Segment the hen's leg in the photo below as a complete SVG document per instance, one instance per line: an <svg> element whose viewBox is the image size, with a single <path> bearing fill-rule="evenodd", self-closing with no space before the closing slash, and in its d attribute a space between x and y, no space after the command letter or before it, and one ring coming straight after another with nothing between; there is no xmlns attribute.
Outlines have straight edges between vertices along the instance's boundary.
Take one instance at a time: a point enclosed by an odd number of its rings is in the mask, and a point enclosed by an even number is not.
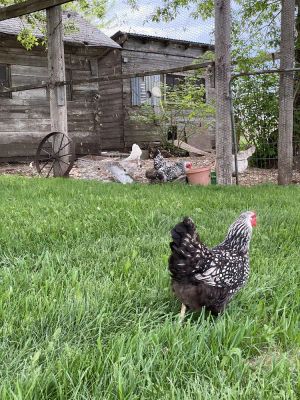
<svg viewBox="0 0 300 400"><path fill-rule="evenodd" d="M179 322L182 323L184 319L186 311L186 309L187 307L183 304L182 303L181 310L179 318Z"/></svg>

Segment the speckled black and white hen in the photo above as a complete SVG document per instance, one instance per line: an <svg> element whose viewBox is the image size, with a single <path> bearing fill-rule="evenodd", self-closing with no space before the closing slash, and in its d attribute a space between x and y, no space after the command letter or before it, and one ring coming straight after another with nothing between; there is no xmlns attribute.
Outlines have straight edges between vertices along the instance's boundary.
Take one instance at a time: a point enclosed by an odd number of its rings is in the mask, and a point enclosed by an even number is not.
<svg viewBox="0 0 300 400"><path fill-rule="evenodd" d="M256 214L250 210L241 214L239 218L230 226L228 233L224 241L216 247L210 249L201 242L192 219L186 218L180 223L175 226L171 233L173 241L170 244L172 253L169 259L169 268L172 280L172 286L176 296L179 298L183 305L181 316L183 318L186 307L192 310L198 310L204 307L216 315L222 312L235 293L237 293L245 284L249 275L249 248L252 232L252 227L256 225Z"/></svg>
<svg viewBox="0 0 300 400"><path fill-rule="evenodd" d="M155 182L170 182L186 174L186 170L192 167L192 163L184 161L180 161L175 163L167 163L161 154L159 150L157 150L156 154L153 160L154 165L153 169L146 171L146 176L150 181Z"/></svg>

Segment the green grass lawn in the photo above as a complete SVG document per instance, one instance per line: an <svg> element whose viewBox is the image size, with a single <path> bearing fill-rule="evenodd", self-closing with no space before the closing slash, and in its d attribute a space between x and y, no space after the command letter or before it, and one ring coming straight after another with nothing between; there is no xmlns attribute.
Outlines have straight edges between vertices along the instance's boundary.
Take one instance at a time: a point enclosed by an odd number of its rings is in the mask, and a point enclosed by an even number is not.
<svg viewBox="0 0 300 400"><path fill-rule="evenodd" d="M1 228L0 243L0 399L74 399L183 400L300 399L300 325L300 264L300 187L283 187L269 186L251 188L191 187L182 185L132 186L68 180L49 180L0 177L0 224ZM248 284L234 299L224 315L215 320L201 313L188 317L181 327L178 322L179 304L170 291L167 264L169 253L169 231L185 214L193 217L204 241L209 245L215 245L223 239L230 224L243 210L257 210L258 222L251 244L251 276Z"/></svg>

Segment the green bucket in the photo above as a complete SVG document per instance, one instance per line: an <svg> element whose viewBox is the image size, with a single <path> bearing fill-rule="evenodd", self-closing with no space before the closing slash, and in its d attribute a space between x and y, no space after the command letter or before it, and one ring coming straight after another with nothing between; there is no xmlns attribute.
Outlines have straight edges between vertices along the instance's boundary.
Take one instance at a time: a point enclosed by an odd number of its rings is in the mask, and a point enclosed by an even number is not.
<svg viewBox="0 0 300 400"><path fill-rule="evenodd" d="M217 172L213 171L211 173L211 183L212 185L216 185L217 184L217 180L216 173Z"/></svg>

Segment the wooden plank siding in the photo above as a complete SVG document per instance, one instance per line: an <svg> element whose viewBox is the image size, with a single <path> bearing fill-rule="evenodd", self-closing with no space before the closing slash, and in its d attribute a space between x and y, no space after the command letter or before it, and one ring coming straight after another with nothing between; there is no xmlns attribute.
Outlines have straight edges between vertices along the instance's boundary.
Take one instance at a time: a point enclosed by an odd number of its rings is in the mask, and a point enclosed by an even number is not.
<svg viewBox="0 0 300 400"><path fill-rule="evenodd" d="M130 38L123 43L122 59L127 61L122 63L122 73L126 73L137 72L147 70L164 69L188 65L193 63L196 58L203 54L203 50L200 46L190 47L174 43L154 41L144 41L134 38ZM159 134L156 126L145 125L134 122L130 119L130 115L136 111L137 107L132 106L131 83L130 79L123 80L123 97L124 119L124 139L126 148L130 148L133 143L137 143L141 145L146 144L150 142L159 140Z"/></svg>
<svg viewBox="0 0 300 400"><path fill-rule="evenodd" d="M49 94L46 89L35 89L26 91L12 93L12 99L0 98L0 158L17 157L32 159L36 151L38 144L43 137L51 131L50 120ZM77 153L82 154L99 152L99 131L95 125L95 96L99 90L97 82L72 86L72 100L68 102L68 127L69 135L75 140ZM20 45L14 37L7 35L0 35L0 64L6 64L10 65L11 82L12 86L23 84L30 84L48 80L47 61L47 54L44 48L36 48L29 52ZM95 68L98 64L98 60L104 49L86 48L84 51L70 45L65 45L65 57L66 69L71 70L72 79L83 79L95 76Z"/></svg>
<svg viewBox="0 0 300 400"><path fill-rule="evenodd" d="M123 89L123 80L116 80L118 81L106 82L99 82L99 109L98 122L100 125L100 133L101 137L100 141L102 150L118 150L124 148L124 141L123 120L124 116L123 111L122 93ZM121 51L116 49L108 53L105 57L98 60L99 77L107 75L114 75L122 73L121 62Z"/></svg>
<svg viewBox="0 0 300 400"><path fill-rule="evenodd" d="M101 150L120 150L129 149L134 142L142 145L158 139L157 128L134 123L130 119L130 114L137 108L132 106L131 79L119 79L114 81L105 81L93 83L83 83L72 86L72 97L68 101L68 128L69 134L75 141L77 154L97 153ZM115 75L184 66L192 64L195 59L203 53L201 46L189 46L173 43L148 40L144 41L132 38L123 43L123 49L114 49L87 47L78 45L65 44L65 64L72 80L93 78L97 76ZM36 89L27 91L12 93L12 98L0 98L0 158L26 157L32 160L41 139L51 130L50 125L49 95L46 89ZM25 50L17 41L15 37L10 35L0 34L0 64L10 65L11 81L12 86L36 83L48 80L47 63L47 54L44 48L35 48L30 52ZM214 91L208 88L209 93Z"/></svg>

